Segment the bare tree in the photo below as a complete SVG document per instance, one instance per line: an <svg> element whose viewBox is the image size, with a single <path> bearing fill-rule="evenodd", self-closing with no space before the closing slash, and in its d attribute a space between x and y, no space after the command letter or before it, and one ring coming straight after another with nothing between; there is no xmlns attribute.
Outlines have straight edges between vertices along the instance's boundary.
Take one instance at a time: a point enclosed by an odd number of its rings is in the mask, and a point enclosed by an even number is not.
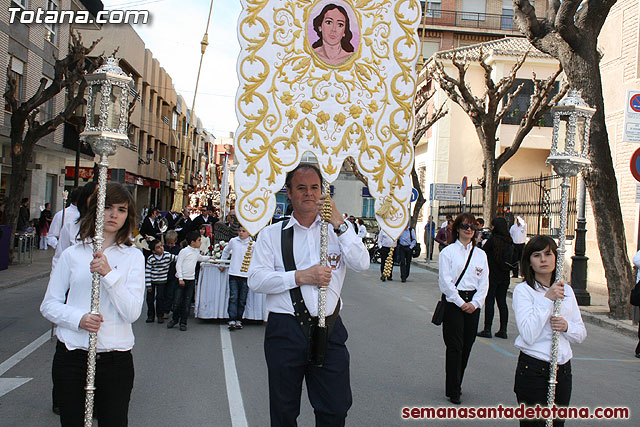
<svg viewBox="0 0 640 427"><path fill-rule="evenodd" d="M510 108L515 98L524 86L523 82L513 92L517 73L527 58L528 52L519 58L506 76L496 82L492 79L493 67L487 61L488 56L481 51L479 57L479 63L483 70L485 90L481 97L474 96L466 79L469 61L459 58L454 54L451 59L452 63L458 74L457 78L448 74L441 59L436 58L433 63L434 71L433 75L442 89L447 93L448 97L462 108L472 121L483 152L483 176L481 183L483 190L483 217L489 225L496 214L499 177L500 168L516 154L524 139L545 113L563 97L569 87L564 85L554 97L553 90L556 80L562 71L561 67L545 80L536 80L536 74L533 75L533 91L528 108L520 122L515 136L510 145L496 157L497 133L503 118Z"/></svg>
<svg viewBox="0 0 640 427"><path fill-rule="evenodd" d="M81 35L72 33L67 56L55 61L53 79L49 85L46 78L42 78L38 88L32 97L22 102L16 98L17 94L17 80L10 74L11 62L7 72L7 89L4 94L4 98L11 110L10 130L12 169L10 180L9 194L6 205L6 222L16 230L19 203L22 197L27 174L27 166L32 160L33 151L36 144L43 137L55 131L58 126L72 117L77 109L84 101L84 95L87 84L84 78L85 73L93 72L100 64L100 60L91 59L87 56L95 47L101 39L96 40L88 47L83 47ZM39 121L38 116L41 106L63 91L65 91L66 102L65 109L44 122Z"/></svg>
<svg viewBox="0 0 640 427"><path fill-rule="evenodd" d="M419 87L416 93L414 104L415 121L416 125L412 141L414 148L416 147L422 138L434 124L448 113L444 103L433 111L429 111L430 102L435 94L435 90L431 88L426 83ZM426 202L415 166L414 161L411 174L413 187L418 191L418 197L415 203L409 224L412 228L416 226L418 217L421 209ZM357 169L357 165L353 158L349 157L344 161L350 168L356 177L363 183L368 186L368 179Z"/></svg>
<svg viewBox="0 0 640 427"><path fill-rule="evenodd" d="M616 0L580 0L548 1L547 14L544 20L538 20L532 6L528 0L514 0L515 19L520 29L536 47L558 59L563 67L570 86L582 91L582 98L596 110L591 122L590 137L590 153L591 167L584 175L589 192L595 219L597 239L608 285L610 314L614 318L630 318L632 310L627 299L634 279L627 251L627 244L619 199L617 181L612 160L606 125L600 68L600 54L597 48L597 40L607 17Z"/></svg>

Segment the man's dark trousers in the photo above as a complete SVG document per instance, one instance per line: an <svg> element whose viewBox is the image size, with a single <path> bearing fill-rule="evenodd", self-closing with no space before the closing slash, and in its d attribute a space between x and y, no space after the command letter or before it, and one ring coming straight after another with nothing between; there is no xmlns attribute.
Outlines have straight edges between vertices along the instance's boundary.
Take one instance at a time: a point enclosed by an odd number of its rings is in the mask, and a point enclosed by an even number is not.
<svg viewBox="0 0 640 427"><path fill-rule="evenodd" d="M401 280L405 281L408 277L410 273L410 268L412 260L412 250L410 246L398 245L396 250L400 251L398 253L399 264L400 263Z"/></svg>
<svg viewBox="0 0 640 427"><path fill-rule="evenodd" d="M265 334L265 355L268 368L271 427L293 427L300 412L300 402L302 390L302 382L305 378L309 399L314 410L317 427L339 427L345 425L345 419L352 402L349 373L349 354L345 344L348 334L339 316L337 319L329 339L326 357L323 367L312 366L308 361L308 342L294 316L288 314L270 313Z"/></svg>
<svg viewBox="0 0 640 427"><path fill-rule="evenodd" d="M387 257L388 259L389 253L391 248L383 246L380 250L381 262L380 267L381 275L384 274L384 269L386 262ZM392 278L393 268L393 264L392 267L388 278ZM396 251L394 248L394 258L396 255Z"/></svg>

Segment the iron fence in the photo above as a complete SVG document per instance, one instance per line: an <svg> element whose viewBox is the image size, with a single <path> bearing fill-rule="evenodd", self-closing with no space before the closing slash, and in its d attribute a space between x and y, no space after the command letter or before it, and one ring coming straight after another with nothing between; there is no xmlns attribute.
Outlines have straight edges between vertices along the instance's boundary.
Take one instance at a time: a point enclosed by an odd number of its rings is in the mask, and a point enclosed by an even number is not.
<svg viewBox="0 0 640 427"><path fill-rule="evenodd" d="M559 233L561 208L561 187L562 177L555 175L540 176L540 177L506 181L501 181L498 187L498 195L497 216L506 218L510 226L513 222L513 218L520 215L527 224L528 235L542 234L557 237ZM438 211L438 217L443 218L449 214L455 216L463 211L472 213L475 217L481 217L483 213L482 198L482 188L478 186L472 186L467 189L465 204L453 202L441 202ZM577 220L577 177L571 177L570 182L567 228L566 235L568 239L573 239Z"/></svg>
<svg viewBox="0 0 640 427"><path fill-rule="evenodd" d="M443 10L428 8L423 18L425 26L446 26L505 31L520 32L515 22L512 12L507 14L497 14L470 12L451 10Z"/></svg>

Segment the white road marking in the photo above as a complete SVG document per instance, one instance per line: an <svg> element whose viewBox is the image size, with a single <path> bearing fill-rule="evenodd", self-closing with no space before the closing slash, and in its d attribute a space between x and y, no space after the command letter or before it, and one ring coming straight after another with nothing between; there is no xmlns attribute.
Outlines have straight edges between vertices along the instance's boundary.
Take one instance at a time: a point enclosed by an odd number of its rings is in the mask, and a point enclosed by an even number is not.
<svg viewBox="0 0 640 427"><path fill-rule="evenodd" d="M27 357L43 344L49 340L50 336L50 331L48 331L9 358L0 365L0 376L5 374L9 370ZM32 379L33 378L0 378L0 397L19 387Z"/></svg>
<svg viewBox="0 0 640 427"><path fill-rule="evenodd" d="M232 343L229 331L225 325L220 325L220 333L223 358L227 393L232 424L232 427L247 427L248 425L244 408L233 352Z"/></svg>
<svg viewBox="0 0 640 427"><path fill-rule="evenodd" d="M23 348L1 364L0 365L0 376L4 375L7 371L13 367L28 356L46 342L50 339L50 331L48 330L38 338Z"/></svg>

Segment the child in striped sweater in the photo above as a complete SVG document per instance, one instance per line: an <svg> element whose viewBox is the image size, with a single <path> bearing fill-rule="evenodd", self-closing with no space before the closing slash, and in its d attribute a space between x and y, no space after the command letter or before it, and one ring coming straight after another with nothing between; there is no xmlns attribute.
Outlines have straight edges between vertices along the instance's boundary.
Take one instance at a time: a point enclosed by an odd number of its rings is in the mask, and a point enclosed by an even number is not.
<svg viewBox="0 0 640 427"><path fill-rule="evenodd" d="M169 269L171 262L175 262L178 256L164 252L164 247L161 241L157 240L152 240L149 245L152 252L150 256L147 258L145 271L146 299L148 308L147 313L147 323L152 323L157 314L157 323L163 323L166 305L164 301L165 288Z"/></svg>

